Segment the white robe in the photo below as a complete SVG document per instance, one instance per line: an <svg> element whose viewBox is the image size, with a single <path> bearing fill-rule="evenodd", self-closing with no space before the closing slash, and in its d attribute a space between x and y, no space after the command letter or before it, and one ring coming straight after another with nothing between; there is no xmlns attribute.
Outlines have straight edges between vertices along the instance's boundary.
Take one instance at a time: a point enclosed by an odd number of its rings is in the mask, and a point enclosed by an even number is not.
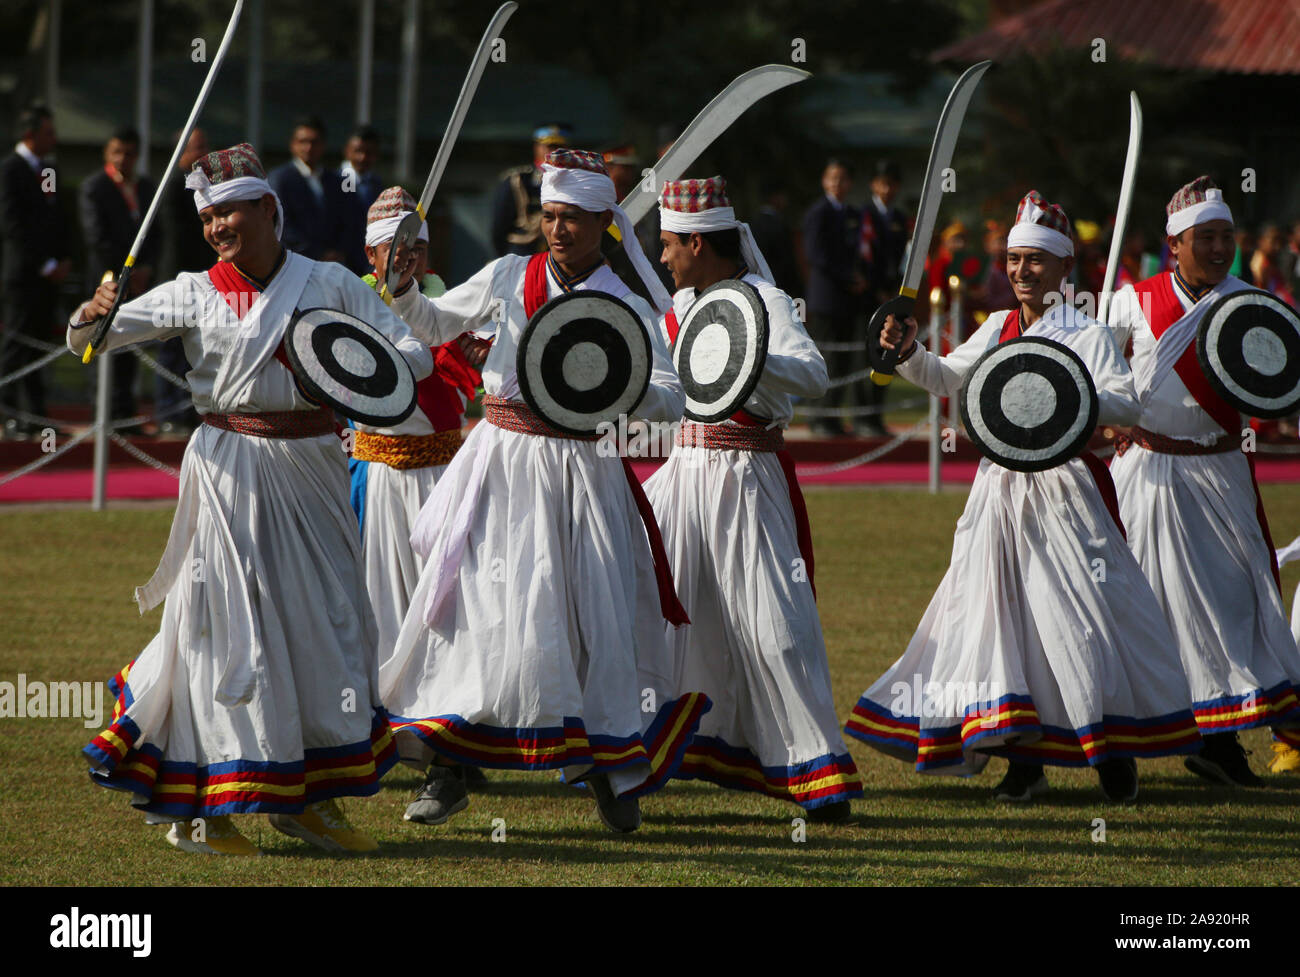
<svg viewBox="0 0 1300 977"><path fill-rule="evenodd" d="M193 434L184 454L176 517L158 572L136 595L143 611L165 599L160 631L130 667L113 723L86 748L98 783L135 792L134 804L160 820L254 812L297 813L307 804L337 796L374 794L395 753L378 696L375 625L364 584L355 518L349 507L346 454L334 433L300 439L258 438L202 424ZM418 378L429 373L433 358L371 290L345 269L292 254L241 322L204 274L185 274L122 306L107 339L107 349L180 334L192 369L187 376L200 414L310 410L316 407L300 394L289 371L271 356L294 308L332 307L367 320L394 342ZM92 330L69 328L68 343L75 353L83 350Z"/></svg>
<svg viewBox="0 0 1300 977"><path fill-rule="evenodd" d="M915 762L918 772L967 775L981 771L991 753L1020 761L1064 765L1093 765L1113 757L1146 757L1197 750L1200 746L1187 685L1167 625L1084 460L1077 458L1047 471L1020 474L983 459L955 533L951 563L904 654L859 700L845 730L887 754ZM1059 307L1024 332L1067 344L1087 365L1098 393L1100 424L1130 425L1139 413L1131 376L1108 331L1080 314ZM995 313L961 346L943 359L921 349L899 367L898 374L940 396L957 396L967 371L996 341L1008 313Z"/></svg>
<svg viewBox="0 0 1300 977"><path fill-rule="evenodd" d="M1135 444L1111 464L1129 543L1175 636L1191 688L1196 716L1203 733L1229 732L1267 724L1300 723L1300 658L1271 568L1272 556L1257 519L1256 498L1246 457L1239 450L1209 455L1175 455L1149 451ZM1165 436L1207 444L1226 434L1236 440L1246 425L1228 433L1198 404L1176 372L1169 370L1147 396L1137 425ZM1150 366L1159 345L1132 286L1126 286L1114 299L1109 317L1120 349L1131 339L1133 371ZM1194 306L1190 298L1174 287L1185 312Z"/></svg>
<svg viewBox="0 0 1300 977"><path fill-rule="evenodd" d="M675 656L678 689L704 691L713 704L689 747L677 777L705 779L731 788L755 790L811 808L861 796L861 782L840 732L815 596L800 554L788 480L776 453L678 446L645 486L662 532L677 586L692 621L687 627L665 629ZM763 374L743 409L785 427L792 417L794 397L815 398L823 394L829 381L824 361L805 330L788 295L752 273L743 279L757 289L768 311L769 341ZM673 297L678 322L683 322L695 298L695 289L683 289ZM666 342L670 342L665 317L659 320Z"/></svg>
<svg viewBox="0 0 1300 977"><path fill-rule="evenodd" d="M673 696L672 679L649 543L620 461L591 442L514 433L484 422L476 426L426 502L411 541L426 563L392 655L380 664L380 686L404 761L426 763L430 748L464 763L511 769L563 768L571 780L595 767L609 774L615 793L630 795L654 789L672 774L708 700L698 695ZM407 298L398 311L418 330L475 331L495 338L482 372L486 394L520 400L515 364L519 338L528 321L522 300L527 257L507 255L436 300ZM619 296L640 315L651 337L653 360L650 384L635 414L648 420L671 421L679 418L685 398L660 336L651 328L651 310L604 265L578 286ZM549 298L563 292L548 272Z"/></svg>

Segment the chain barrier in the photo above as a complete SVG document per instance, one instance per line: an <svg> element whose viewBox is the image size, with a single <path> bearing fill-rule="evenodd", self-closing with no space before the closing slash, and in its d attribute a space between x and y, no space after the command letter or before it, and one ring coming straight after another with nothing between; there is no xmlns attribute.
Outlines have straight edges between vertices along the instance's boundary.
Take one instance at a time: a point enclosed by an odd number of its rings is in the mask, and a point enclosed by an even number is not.
<svg viewBox="0 0 1300 977"><path fill-rule="evenodd" d="M157 470L165 473L175 479L179 480L180 474L179 470L151 456L117 433L110 432L108 436L110 440L122 447L131 456Z"/></svg>
<svg viewBox="0 0 1300 977"><path fill-rule="evenodd" d="M59 457L81 442L94 434L96 429L92 426L76 435L55 451L47 454L20 468L0 476L0 486L35 471Z"/></svg>

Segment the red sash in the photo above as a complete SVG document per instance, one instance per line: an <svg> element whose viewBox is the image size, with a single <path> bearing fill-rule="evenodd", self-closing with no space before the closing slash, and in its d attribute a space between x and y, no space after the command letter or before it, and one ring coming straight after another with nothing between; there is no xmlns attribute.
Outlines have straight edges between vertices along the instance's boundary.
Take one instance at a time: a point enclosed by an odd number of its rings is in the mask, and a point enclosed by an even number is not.
<svg viewBox="0 0 1300 977"><path fill-rule="evenodd" d="M1174 369L1200 407L1234 439L1240 436L1241 414L1214 391L1201 368L1196 355L1196 344L1192 341L1176 363ZM1154 335L1159 340L1166 330L1185 314L1182 304L1175 292L1172 272L1163 272L1134 285L1134 289ZM1257 481L1254 452L1243 452L1246 456L1256 500L1256 516L1270 555L1271 570L1280 590L1280 576L1275 550Z"/></svg>
<svg viewBox="0 0 1300 977"><path fill-rule="evenodd" d="M251 307L257 296L262 290L238 272L230 262L219 261L207 272L210 280L229 307L241 321ZM295 378L295 382L300 392L307 396L299 384L290 364L282 342L277 346L273 355Z"/></svg>
<svg viewBox="0 0 1300 977"><path fill-rule="evenodd" d="M1083 461L1093 477L1103 502L1120 532L1127 539L1126 532L1120 515L1116 489L1108 467L1090 451L1084 450L1078 457ZM1018 306L1007 317L1002 326L998 340L999 344L1010 339L1019 338L1022 334L1020 317L1021 311Z"/></svg>
<svg viewBox="0 0 1300 977"><path fill-rule="evenodd" d="M480 379L479 373L471 367L456 340L432 349L434 356L434 372L417 384L417 404L437 432L459 429L462 425L464 404L459 395L463 393L467 401L475 396Z"/></svg>
<svg viewBox="0 0 1300 977"><path fill-rule="evenodd" d="M626 480L649 538L658 589L662 615L669 623L679 626L691 623L676 594L671 568L653 510L628 460L625 456L622 461ZM525 274L524 289L524 313L530 318L547 302L549 291L547 281L547 252L542 252L530 258Z"/></svg>

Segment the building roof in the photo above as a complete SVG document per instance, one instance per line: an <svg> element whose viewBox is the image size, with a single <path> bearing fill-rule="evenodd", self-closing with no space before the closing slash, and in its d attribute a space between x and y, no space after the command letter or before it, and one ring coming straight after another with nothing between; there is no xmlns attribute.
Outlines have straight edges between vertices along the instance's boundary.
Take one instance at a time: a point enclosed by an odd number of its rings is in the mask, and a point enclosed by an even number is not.
<svg viewBox="0 0 1300 977"><path fill-rule="evenodd" d="M1106 40L1108 58L1119 56L1173 69L1252 74L1300 74L1300 0L1185 0L1176 4L1163 0L1045 0L1019 14L1004 19L983 32L940 49L931 56L933 61L1005 60L1031 52L1053 37L1064 45L1086 48L1098 37Z"/></svg>

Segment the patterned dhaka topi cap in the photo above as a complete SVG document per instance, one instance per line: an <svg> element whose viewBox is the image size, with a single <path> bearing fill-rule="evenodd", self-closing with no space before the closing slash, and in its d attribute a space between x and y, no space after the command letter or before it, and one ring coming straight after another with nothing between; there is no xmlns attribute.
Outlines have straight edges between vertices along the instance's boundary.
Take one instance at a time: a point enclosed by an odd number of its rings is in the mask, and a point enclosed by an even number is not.
<svg viewBox="0 0 1300 977"><path fill-rule="evenodd" d="M646 288L656 312L663 314L671 307L671 299L637 241L632 223L618 202L614 185L606 170L601 153L564 148L550 151L542 166L541 203L565 203L597 215L610 210L625 252Z"/></svg>
<svg viewBox="0 0 1300 977"><path fill-rule="evenodd" d="M742 259L747 269L766 281L772 282L772 273L747 224L737 219L726 191L726 181L721 175L708 178L683 179L665 182L660 197L660 225L662 230L680 234L705 233L734 228L739 231Z"/></svg>
<svg viewBox="0 0 1300 977"><path fill-rule="evenodd" d="M1037 248L1059 257L1073 256L1074 252L1069 219L1062 208L1055 204L1049 204L1038 191L1032 190L1021 200L1017 211L1016 222L1008 233L1007 248L1026 247Z"/></svg>
<svg viewBox="0 0 1300 977"><path fill-rule="evenodd" d="M394 186L386 189L378 196L367 212L367 224L365 238L365 246L372 247L392 241L402 220L408 215L416 211L417 203L411 194L400 186ZM429 237L426 223L422 222L417 240L428 242Z"/></svg>
<svg viewBox="0 0 1300 977"><path fill-rule="evenodd" d="M1224 201L1222 192L1209 176L1203 175L1182 187L1173 197L1167 206L1166 235L1176 237L1186 230L1199 224L1221 219L1233 223L1231 211Z"/></svg>
<svg viewBox="0 0 1300 977"><path fill-rule="evenodd" d="M235 146L210 153L195 162L185 181L186 188L194 191L196 210L200 211L220 203L235 200L256 200L267 194L274 196L276 206L275 229L277 239L281 236L284 222L282 203L266 179L266 173L253 147L246 142Z"/></svg>

